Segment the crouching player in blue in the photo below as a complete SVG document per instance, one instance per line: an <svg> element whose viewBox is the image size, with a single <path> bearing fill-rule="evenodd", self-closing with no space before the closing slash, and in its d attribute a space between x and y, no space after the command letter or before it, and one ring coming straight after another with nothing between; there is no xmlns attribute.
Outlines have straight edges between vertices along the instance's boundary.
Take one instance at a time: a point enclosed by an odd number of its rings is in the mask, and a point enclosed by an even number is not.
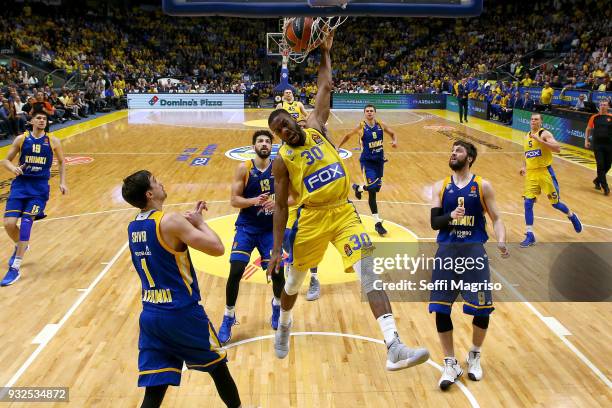
<svg viewBox="0 0 612 408"><path fill-rule="evenodd" d="M235 307L238 295L240 282L250 259L252 252L256 247L260 255L262 268L266 270L273 244L274 179L272 173L272 162L271 157L273 136L269 130L260 130L253 133L252 142L256 157L252 160L242 163L238 166L232 186L231 197L231 206L241 209L235 225L236 231L230 257L230 271L226 287L226 303L223 320L219 332L219 338L222 344L226 343L231 339L232 331L232 326L236 324ZM277 330L280 313L280 298L285 282L284 273L272 275L273 297L271 301L271 328Z"/></svg>
<svg viewBox="0 0 612 408"><path fill-rule="evenodd" d="M207 209L204 202L198 202L194 210L183 214L162 212L162 206L167 196L163 186L149 171L141 170L123 180L122 195L127 202L141 211L128 226L129 247L133 264L141 280L143 309L140 316L139 356L138 360L139 370L138 387L146 387L142 407L160 407L168 385L176 386L180 384L183 362L190 369L209 372L221 398L228 407L240 407L241 403L237 388L227 366L226 351L222 349L214 328L199 302L201 298L197 279L188 250L188 246L212 256L221 256L224 252L224 247L218 235L207 225L202 216L202 211Z"/></svg>
<svg viewBox="0 0 612 408"><path fill-rule="evenodd" d="M489 214L502 257L508 257L505 227L497 209L492 186L489 182L471 173L470 169L477 157L477 150L473 144L462 141L455 141L449 163L454 174L435 184L432 193L431 225L434 230L439 230L437 240L439 247L436 254L432 277L433 289L430 294L429 313L436 312L436 326L445 356L442 376L439 381L440 388L445 391L464 373L455 356L453 342L453 327L450 315L453 304L460 292L464 301L463 312L473 316L473 325L472 346L467 356L468 375L471 380L477 381L482 378L482 369L480 363L480 353L487 331L490 313L494 310L490 287L491 281L487 255L484 246L487 240L485 212Z"/></svg>
<svg viewBox="0 0 612 408"><path fill-rule="evenodd" d="M60 180L59 187L62 194L67 194L66 175L64 157L59 139L45 132L48 119L46 112L40 111L34 113L31 121L32 125L32 130L16 137L11 146L5 160L2 161L3 166L16 176L11 185L4 216L4 227L8 235L15 243L14 251L8 262L9 269L1 282L0 286L7 286L16 282L20 277L20 269L23 257L27 249L34 220L44 218L44 210L50 194L49 182L54 155L58 161ZM18 165L11 163L19 154ZM21 220L20 226L16 225Z"/></svg>

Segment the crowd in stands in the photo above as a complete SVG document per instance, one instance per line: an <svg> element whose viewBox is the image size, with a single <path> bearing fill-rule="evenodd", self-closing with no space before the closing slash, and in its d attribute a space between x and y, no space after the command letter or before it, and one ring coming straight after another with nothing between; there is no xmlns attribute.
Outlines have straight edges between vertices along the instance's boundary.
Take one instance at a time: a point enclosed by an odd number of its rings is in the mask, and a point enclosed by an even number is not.
<svg viewBox="0 0 612 408"><path fill-rule="evenodd" d="M245 93L253 104L272 95L280 68L280 59L267 57L265 33L279 31L278 19L178 18L164 15L159 8L138 7L105 13L92 9L86 11L17 3L7 8L0 18L0 49L7 48L48 68L62 70L68 78L76 76L80 87L78 93L59 88L53 96L52 81L37 78L21 66L15 65L0 69L0 84L4 99L12 99L8 86L14 87L24 105L42 89L43 97L54 109L53 120L59 122L111 107L120 107L128 92L176 92ZM460 78L468 78L473 85L479 78L478 87L473 86L471 97L488 101L502 109L514 101L517 86L542 86L546 83L556 88L612 91L612 9L605 2L590 0L533 0L528 3L487 0L483 16L467 19L430 19L398 18L351 18L336 33L333 62L336 92L416 93L452 93ZM314 51L302 65L291 65L291 75L304 101L310 101L316 92L315 78L319 57ZM9 116L11 134L20 129L22 113L12 108L0 109L0 121ZM544 62L529 57L534 50L551 49L556 57ZM503 75L508 82L493 81L488 87L482 79L494 72Z"/></svg>

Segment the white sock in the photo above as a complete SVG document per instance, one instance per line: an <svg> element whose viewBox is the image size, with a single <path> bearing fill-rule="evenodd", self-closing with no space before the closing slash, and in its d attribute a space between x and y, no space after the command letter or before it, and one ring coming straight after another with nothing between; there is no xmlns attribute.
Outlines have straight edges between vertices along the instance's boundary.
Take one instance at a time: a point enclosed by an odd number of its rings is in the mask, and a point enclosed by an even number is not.
<svg viewBox="0 0 612 408"><path fill-rule="evenodd" d="M372 215L376 222L381 222L383 221L379 216L378 214L372 214Z"/></svg>
<svg viewBox="0 0 612 408"><path fill-rule="evenodd" d="M289 325L291 323L292 319L292 310L286 311L281 307L279 322L281 324L285 326Z"/></svg>
<svg viewBox="0 0 612 408"><path fill-rule="evenodd" d="M22 258L16 256L14 259L12 264L11 267L18 270L20 269L21 261L22 263Z"/></svg>
<svg viewBox="0 0 612 408"><path fill-rule="evenodd" d="M480 354L481 348L482 347L479 347L472 345L472 348L471 346L470 351L475 352L479 352Z"/></svg>
<svg viewBox="0 0 612 408"><path fill-rule="evenodd" d="M362 192L366 191L365 190L363 185L358 185L357 190L357 191Z"/></svg>
<svg viewBox="0 0 612 408"><path fill-rule="evenodd" d="M380 328L383 333L385 342L388 346L394 340L397 335L398 337L396 325L392 314L388 313L390 314L385 314L377 318Z"/></svg>
<svg viewBox="0 0 612 408"><path fill-rule="evenodd" d="M531 232L532 234L533 230L533 226L529 225L526 226L526 231L529 232Z"/></svg>
<svg viewBox="0 0 612 408"><path fill-rule="evenodd" d="M275 307L276 306L280 305L280 298L274 297L273 298L272 303Z"/></svg>
<svg viewBox="0 0 612 408"><path fill-rule="evenodd" d="M318 273L316 272L311 272L311 279L318 280Z"/></svg>
<svg viewBox="0 0 612 408"><path fill-rule="evenodd" d="M231 306L231 307L226 305L225 308L224 315L229 317L234 318L235 316L235 306Z"/></svg>

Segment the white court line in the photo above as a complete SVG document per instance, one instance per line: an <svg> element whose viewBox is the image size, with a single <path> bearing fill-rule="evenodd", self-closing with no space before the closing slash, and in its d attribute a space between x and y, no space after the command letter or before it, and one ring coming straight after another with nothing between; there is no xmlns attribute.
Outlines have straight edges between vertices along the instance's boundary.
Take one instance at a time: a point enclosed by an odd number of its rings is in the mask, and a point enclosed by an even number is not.
<svg viewBox="0 0 612 408"><path fill-rule="evenodd" d="M330 332L296 332L291 334L291 336L322 336L343 337L367 341L384 345L384 341L364 336L346 333ZM475 397L467 387L458 379L455 383L467 398L473 408L481 408ZM274 339L274 335L265 335L239 341L234 343L230 343L222 348L229 349L245 344L262 340ZM442 367L429 359L426 363L442 372Z"/></svg>
<svg viewBox="0 0 612 408"><path fill-rule="evenodd" d="M612 383L601 371L598 367L594 364L579 350L570 342L560 330L553 329L547 322L548 317L543 316L514 286L509 283L507 279L490 265L489 265L491 272L495 273L499 278L522 302L525 305L565 344L580 360L588 366L591 371L605 383L608 388L612 388Z"/></svg>
<svg viewBox="0 0 612 408"><path fill-rule="evenodd" d="M48 344L55 333L57 333L66 322L72 315L80 305L87 297L128 247L128 242L125 242L124 244L113 257L106 267L100 272L88 287L82 293L70 308L64 315L57 324L53 324L54 331L53 335L38 336L41 342L37 347L17 371L9 380L4 387L4 391L0 390L0 400L8 390L8 387L12 387L26 371Z"/></svg>
<svg viewBox="0 0 612 408"><path fill-rule="evenodd" d="M330 110L330 111L332 114L336 119L336 120L342 124L344 124L344 123L334 111L335 110Z"/></svg>

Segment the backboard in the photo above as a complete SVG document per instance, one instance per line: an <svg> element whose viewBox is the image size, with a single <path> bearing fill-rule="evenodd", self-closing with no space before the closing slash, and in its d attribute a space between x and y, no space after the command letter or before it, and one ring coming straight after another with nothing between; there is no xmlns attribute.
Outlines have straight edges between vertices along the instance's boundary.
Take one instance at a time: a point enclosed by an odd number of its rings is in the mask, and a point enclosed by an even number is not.
<svg viewBox="0 0 612 408"><path fill-rule="evenodd" d="M417 16L426 17L430 16L439 17L462 17L477 16L481 14L483 6L483 0L338 0L334 1L316 0L228 0L224 1L214 0L163 0L163 8L165 13L178 16L226 16L256 18L290 17L295 16L375 16L398 17ZM319 6L330 3L342 3L344 6Z"/></svg>

